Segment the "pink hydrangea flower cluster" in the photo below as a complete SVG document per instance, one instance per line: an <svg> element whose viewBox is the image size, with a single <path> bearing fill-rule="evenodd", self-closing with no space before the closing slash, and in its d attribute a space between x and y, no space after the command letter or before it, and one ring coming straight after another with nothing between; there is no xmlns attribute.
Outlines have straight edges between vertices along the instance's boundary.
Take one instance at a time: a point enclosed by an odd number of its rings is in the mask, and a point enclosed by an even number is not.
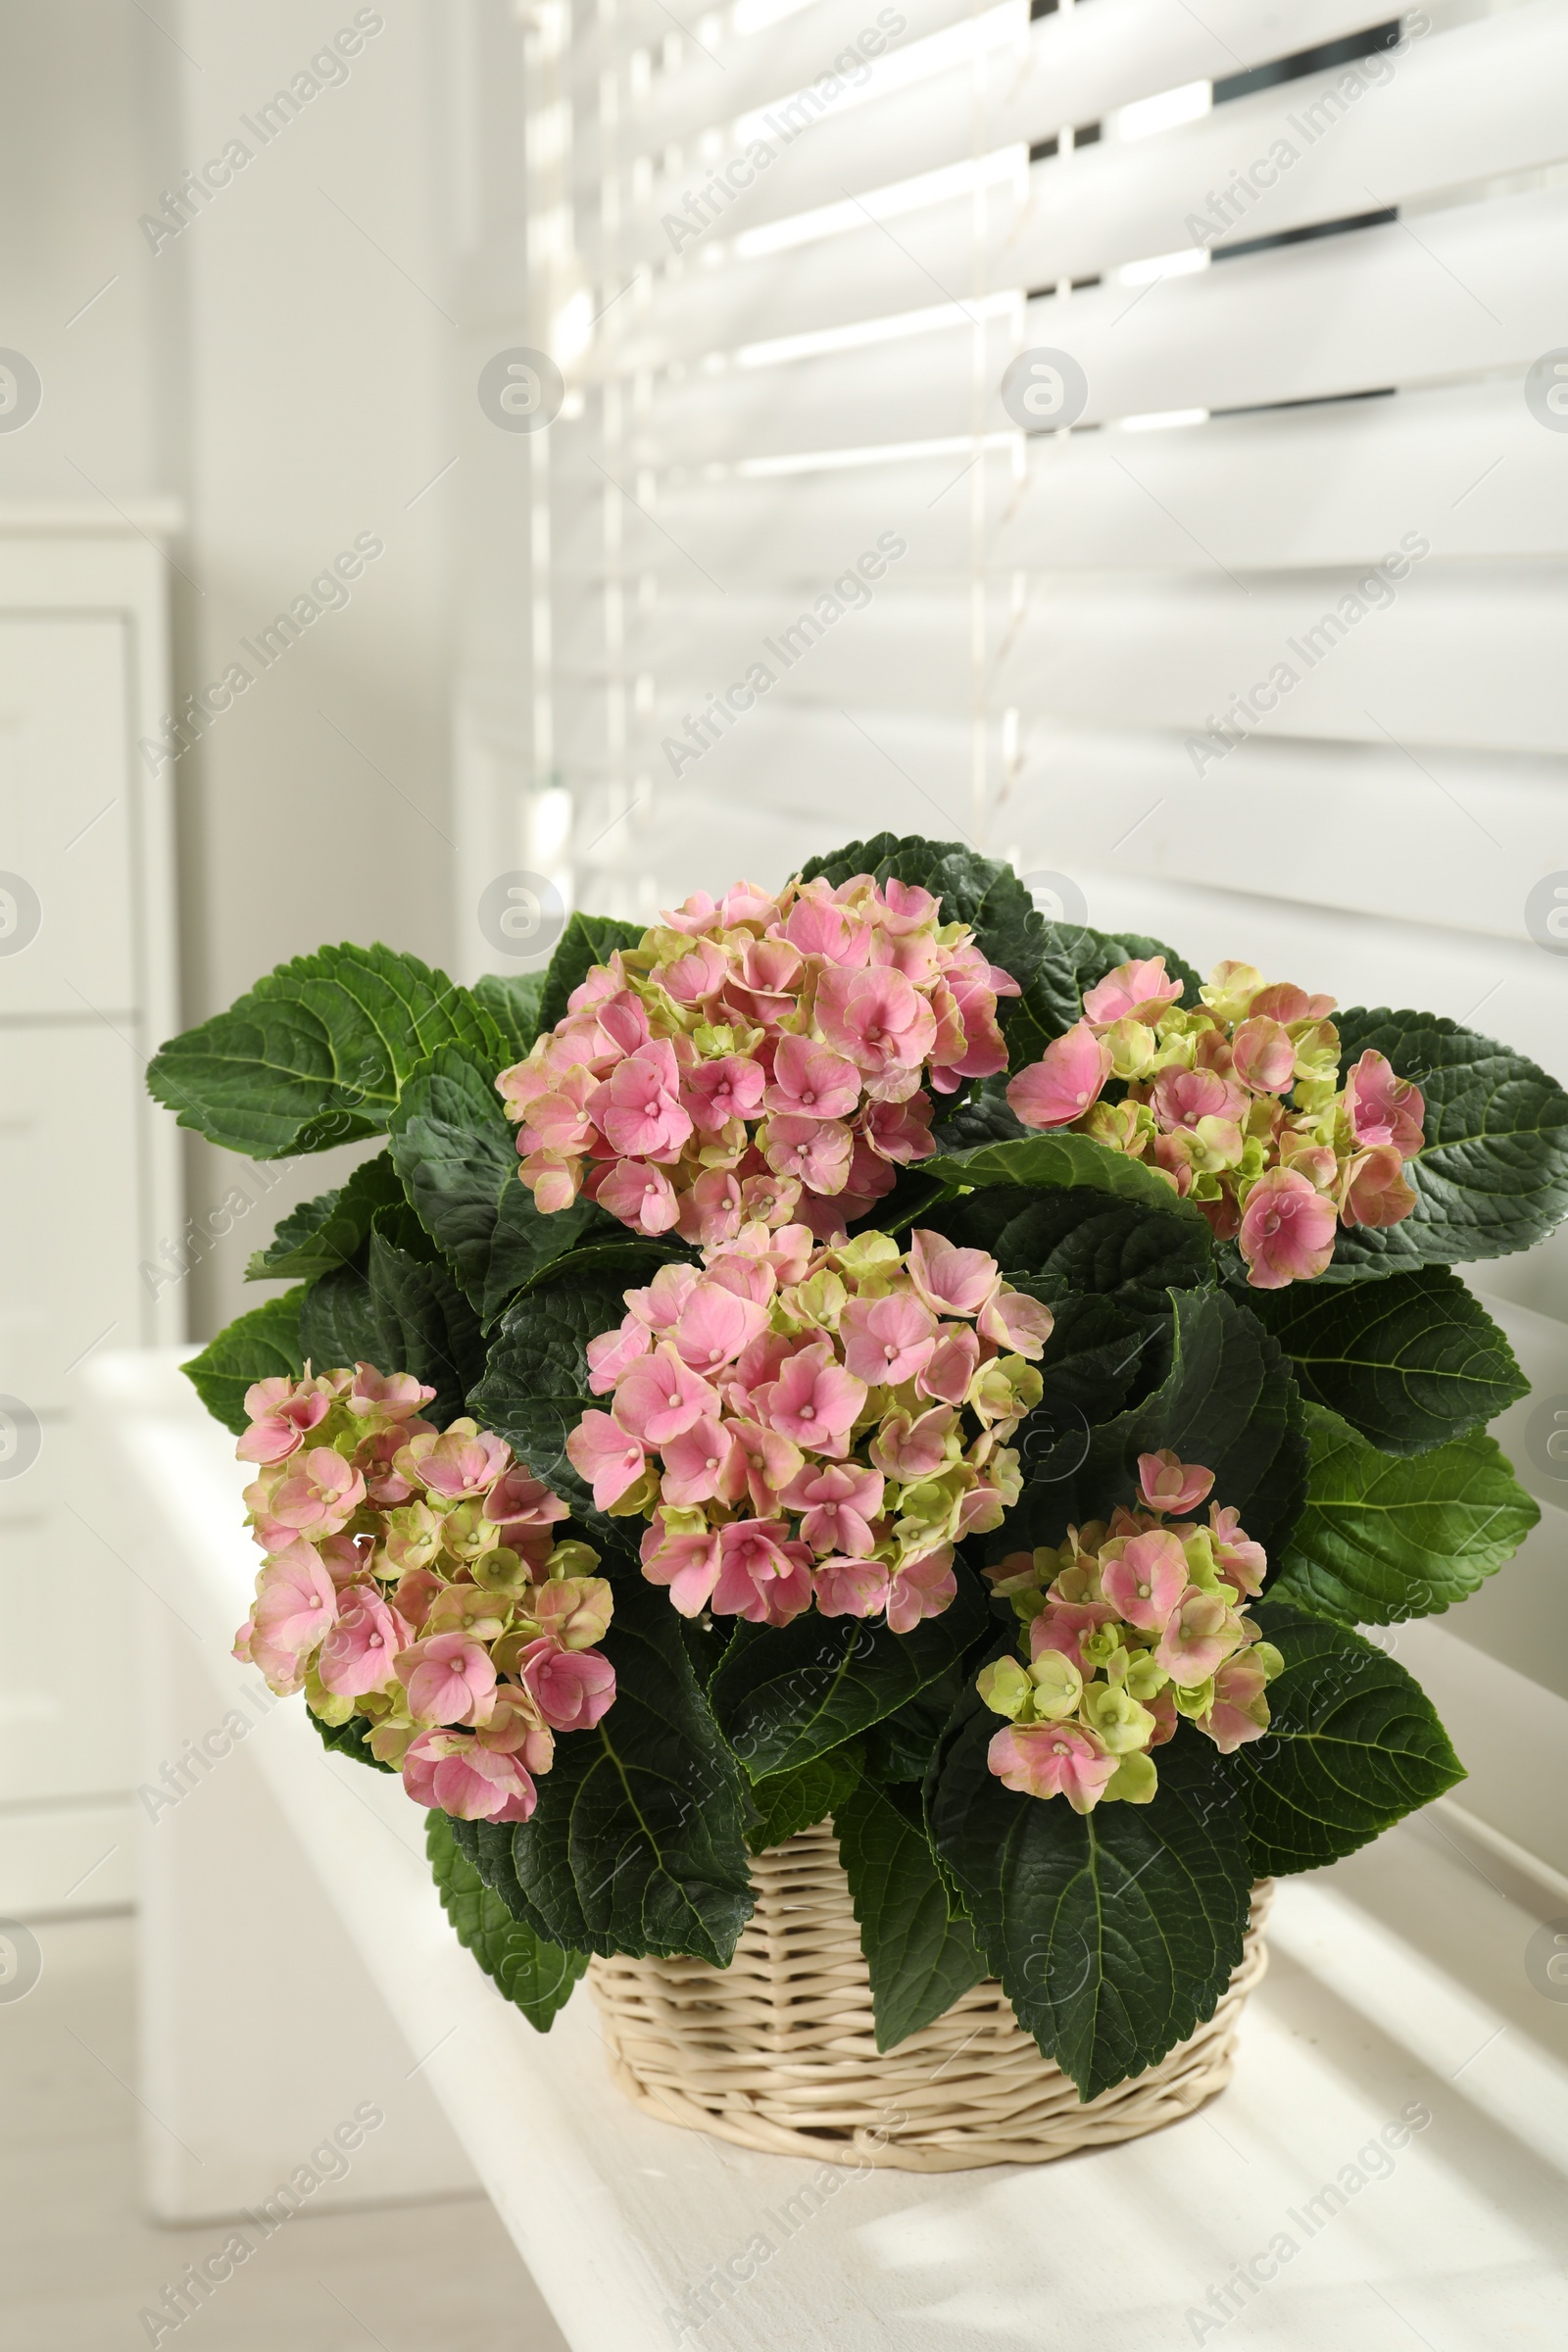
<svg viewBox="0 0 1568 2352"><path fill-rule="evenodd" d="M526 1821L536 1806L535 1777L551 1769L555 1735L595 1725L614 1700L614 1669L595 1646L610 1623L613 1598L591 1546L554 1535L568 1506L495 1436L461 1418L441 1433L417 1411L436 1393L405 1372L383 1375L363 1361L350 1370L261 1380L246 1393L250 1423L235 1450L258 1474L244 1494L255 1538L267 1555L233 1655L257 1666L278 1695L303 1690L314 1714L332 1726L363 1717L374 1756L400 1767L409 1795L460 1819Z"/></svg>
<svg viewBox="0 0 1568 2352"><path fill-rule="evenodd" d="M1265 1689L1284 1663L1246 1609L1260 1590L1267 1564L1263 1547L1246 1537L1236 1511L1211 1504L1206 1527L1188 1517L1211 1493L1213 1473L1165 1451L1139 1457L1141 1510L1117 1509L1110 1520L1071 1529L1060 1548L1014 1554L986 1571L997 1593L1010 1597L1027 1630L1017 1657L1003 1657L981 1672L976 1686L986 1706L1009 1720L988 1746L989 1769L1012 1790L1044 1798L1062 1794L1079 1814L1103 1801L1150 1802L1158 1785L1152 1750L1171 1739L1185 1717L1227 1754L1264 1733L1270 1717Z"/></svg>
<svg viewBox="0 0 1568 2352"><path fill-rule="evenodd" d="M732 1241L746 1222L806 1222L819 1239L837 1238L894 1185L897 1167L931 1155L931 1102L923 1077L941 1094L1007 1067L996 1002L1018 986L983 956L966 925L939 922L940 902L924 889L859 875L835 888L822 879L789 885L776 897L741 881L716 902L700 893L586 978L568 999L568 1013L496 1083L519 1131L520 1175L542 1212L562 1210L582 1193L638 1232L674 1232L702 1247Z"/></svg>
<svg viewBox="0 0 1568 2352"><path fill-rule="evenodd" d="M1340 1082L1340 1037L1330 1018L1336 1000L1265 980L1252 965L1222 961L1209 976L1197 1010L1181 1008L1182 987L1157 956L1123 963L1083 995L1083 1017L1007 1087L1007 1100L1022 1123L1033 1128L1077 1130L1160 1171L1181 1197L1195 1200L1219 1239L1236 1239L1252 1286L1272 1289L1321 1274L1331 1262L1339 1226L1389 1227L1409 1214L1417 1200L1401 1169L1423 1148L1425 1103L1418 1086L1397 1076L1383 1054L1367 1050ZM1121 1101L1101 1100L1112 1079L1126 1082Z"/></svg>
<svg viewBox="0 0 1568 2352"><path fill-rule="evenodd" d="M592 1390L614 1398L608 1411L589 1411L567 1441L567 1453L604 1511L652 1517L640 1550L644 1572L688 1618L706 1612L782 1626L814 1604L826 1616L882 1614L898 1634L946 1609L955 1596L954 1544L965 1534L995 1531L1021 1489L1017 1455L1004 1443L1043 1392L1034 1364L1053 1327L1050 1308L1004 1284L991 1256L916 1230L905 1254L892 1237L869 1231L837 1246L816 1244L808 1228L748 1222L735 1239L708 1247L702 1266L665 1265L646 1290L628 1292L622 1326L589 1343Z"/></svg>

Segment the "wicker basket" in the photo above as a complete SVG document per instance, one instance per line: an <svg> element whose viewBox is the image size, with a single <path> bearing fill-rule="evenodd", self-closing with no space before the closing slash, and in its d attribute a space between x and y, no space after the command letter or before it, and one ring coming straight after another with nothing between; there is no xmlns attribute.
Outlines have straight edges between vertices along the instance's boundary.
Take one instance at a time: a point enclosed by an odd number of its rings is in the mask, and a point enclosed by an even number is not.
<svg viewBox="0 0 1568 2352"><path fill-rule="evenodd" d="M826 1823L753 1860L757 1905L727 1972L693 1959L594 1958L588 1970L616 2082L637 2104L660 2119L708 2132L743 2146L843 2164L933 2172L1040 2161L1148 2132L1190 2113L1228 2082L1240 2008L1267 1965L1261 1931L1272 1888L1256 1887L1243 1956L1212 2018L1156 2066L1081 2106L1075 2086L1019 2028L998 1983L977 1984L943 2017L885 2055L876 2052L868 1976L836 1841Z"/></svg>

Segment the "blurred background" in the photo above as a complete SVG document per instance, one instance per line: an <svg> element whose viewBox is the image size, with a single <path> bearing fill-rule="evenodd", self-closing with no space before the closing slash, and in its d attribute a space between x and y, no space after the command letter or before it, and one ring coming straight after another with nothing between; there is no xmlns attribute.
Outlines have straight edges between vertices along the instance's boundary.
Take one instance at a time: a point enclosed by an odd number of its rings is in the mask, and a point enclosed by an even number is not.
<svg viewBox="0 0 1568 2352"><path fill-rule="evenodd" d="M381 938L461 977L536 965L570 906L639 917L744 874L776 885L808 854L885 828L964 840L1015 861L1047 913L1166 936L1199 965L1233 955L1344 1001L1425 1004L1500 1036L1568 1080L1568 710L1560 647L1568 612L1568 7L1563 0L1445 0L1399 17L1348 0L744 1L706 13L654 0L2 0L0 94L0 1152L6 1177L0 1345L0 1915L114 1914L135 1899L135 1765L125 1654L134 1585L74 1494L83 1369L96 1350L204 1339L260 1296L243 1272L283 1209L338 1181L353 1152L253 1167L175 1131L141 1090L146 1055L286 958L328 941ZM1451 1628L1476 1675L1467 1803L1497 1833L1568 1872L1568 1833L1549 1794L1567 1761L1568 1256L1551 1249L1477 1274L1537 1387L1500 1432L1546 1509L1523 1561ZM101 1687L84 1691L74 1629L100 1635Z"/></svg>

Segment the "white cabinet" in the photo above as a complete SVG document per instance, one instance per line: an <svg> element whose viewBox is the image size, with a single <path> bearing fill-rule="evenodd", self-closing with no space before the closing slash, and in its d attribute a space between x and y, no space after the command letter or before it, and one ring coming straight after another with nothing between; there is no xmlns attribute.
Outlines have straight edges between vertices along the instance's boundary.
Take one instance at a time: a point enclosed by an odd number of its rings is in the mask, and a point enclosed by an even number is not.
<svg viewBox="0 0 1568 2352"><path fill-rule="evenodd" d="M157 776L137 748L168 709L167 561L157 543L167 515L102 522L100 512L0 510L0 1916L122 1900L131 1892L135 1581L117 1544L114 1496L94 1474L79 1417L82 1368L101 1348L176 1341L181 1335L179 1291L145 1270L179 1228L176 1145L143 1090L146 1057L177 1026L169 765Z"/></svg>

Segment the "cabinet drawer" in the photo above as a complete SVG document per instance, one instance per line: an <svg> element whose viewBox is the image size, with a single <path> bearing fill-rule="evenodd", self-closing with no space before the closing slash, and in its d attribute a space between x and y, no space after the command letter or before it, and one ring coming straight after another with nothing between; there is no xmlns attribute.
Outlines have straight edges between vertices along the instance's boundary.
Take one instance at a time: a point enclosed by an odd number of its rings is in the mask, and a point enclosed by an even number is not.
<svg viewBox="0 0 1568 2352"><path fill-rule="evenodd" d="M0 881L0 1013L85 1013L90 1005L121 1013L138 1003L133 925L138 877L133 844L140 779L131 763L126 624L111 617L23 618L0 614L0 870L22 878L21 892Z"/></svg>
<svg viewBox="0 0 1568 2352"><path fill-rule="evenodd" d="M142 1343L152 1296L137 1270L142 1255L139 1207L142 1187L137 1149L141 1057L122 1035L99 1023L89 1030L0 1030L0 1388L39 1412L67 1408L75 1398L71 1373L94 1345L133 1346Z"/></svg>

